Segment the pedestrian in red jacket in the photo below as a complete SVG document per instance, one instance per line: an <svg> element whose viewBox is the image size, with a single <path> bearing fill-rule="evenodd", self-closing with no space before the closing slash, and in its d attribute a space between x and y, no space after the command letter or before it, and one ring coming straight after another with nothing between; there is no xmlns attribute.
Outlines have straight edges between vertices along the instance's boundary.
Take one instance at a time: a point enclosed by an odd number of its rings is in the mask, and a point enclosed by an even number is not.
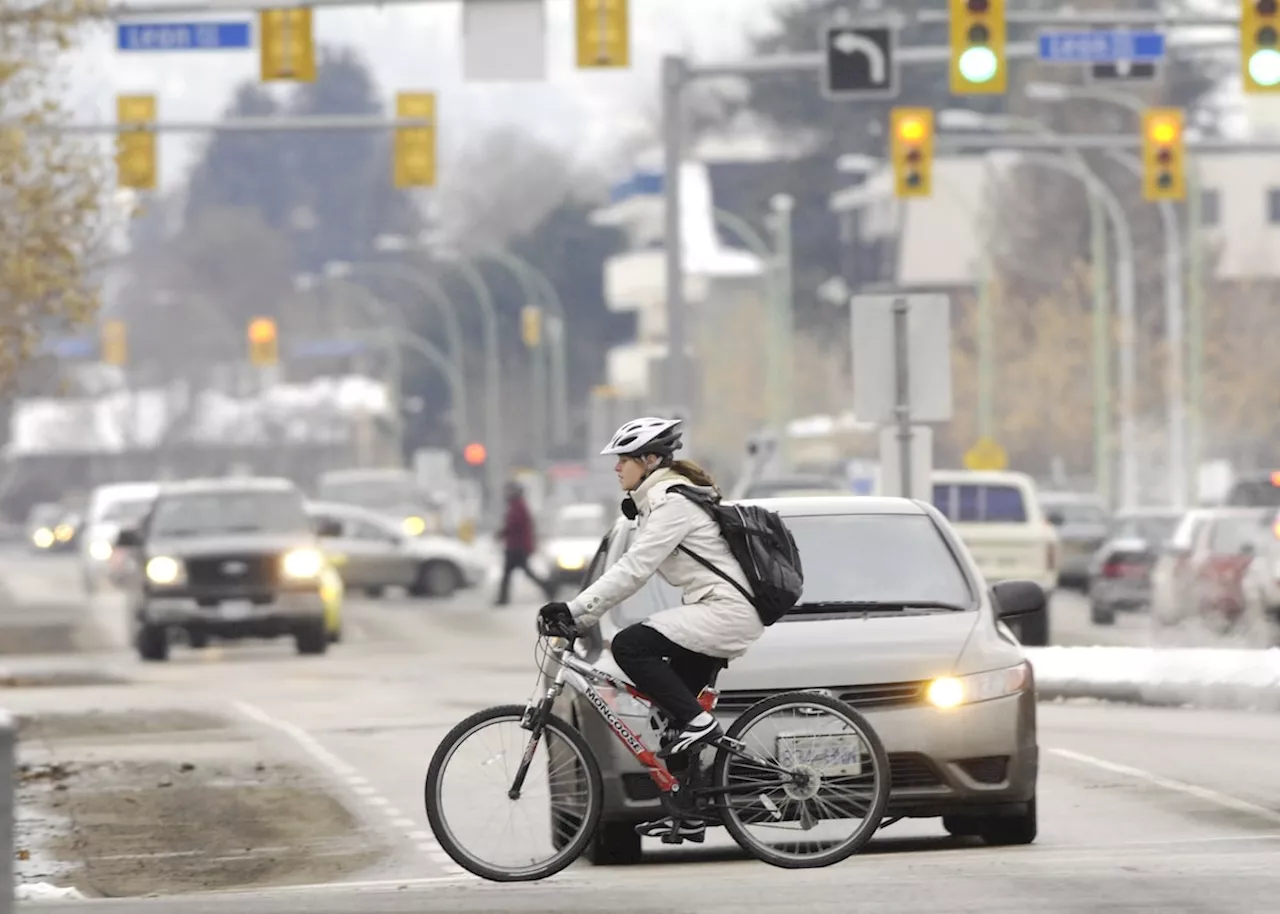
<svg viewBox="0 0 1280 914"><path fill-rule="evenodd" d="M540 578L530 569L528 562L536 547L536 539L533 519L523 495L523 491L519 483L511 482L505 488L507 507L503 528L498 533L504 543L504 567L498 595L495 605L507 605L509 601L509 586L512 573L518 568L544 591L548 600L555 596L555 586L551 581Z"/></svg>

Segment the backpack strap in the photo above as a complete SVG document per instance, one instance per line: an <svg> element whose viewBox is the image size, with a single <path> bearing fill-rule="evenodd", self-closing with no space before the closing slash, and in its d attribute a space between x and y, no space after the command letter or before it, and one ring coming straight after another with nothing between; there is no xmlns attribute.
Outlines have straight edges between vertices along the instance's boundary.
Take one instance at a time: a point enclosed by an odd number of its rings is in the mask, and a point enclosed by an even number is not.
<svg viewBox="0 0 1280 914"><path fill-rule="evenodd" d="M711 562L681 544L676 548L733 586L754 608L755 604L754 597L736 581L725 572Z"/></svg>

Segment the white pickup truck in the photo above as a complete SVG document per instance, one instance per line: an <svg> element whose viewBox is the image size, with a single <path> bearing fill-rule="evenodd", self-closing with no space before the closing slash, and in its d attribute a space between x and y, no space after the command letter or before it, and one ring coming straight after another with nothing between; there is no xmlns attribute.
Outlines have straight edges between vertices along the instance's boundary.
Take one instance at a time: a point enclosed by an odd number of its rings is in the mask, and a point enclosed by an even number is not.
<svg viewBox="0 0 1280 914"><path fill-rule="evenodd" d="M1035 481L1025 474L1003 471L935 470L932 474L932 502L948 519L970 550L989 585L1008 579L1035 580L1049 595L1057 585L1061 548L1059 536L1040 508ZM1048 613L1035 617L1044 620L1043 631L1020 631L1022 643L1029 645L1044 645L1048 639Z"/></svg>

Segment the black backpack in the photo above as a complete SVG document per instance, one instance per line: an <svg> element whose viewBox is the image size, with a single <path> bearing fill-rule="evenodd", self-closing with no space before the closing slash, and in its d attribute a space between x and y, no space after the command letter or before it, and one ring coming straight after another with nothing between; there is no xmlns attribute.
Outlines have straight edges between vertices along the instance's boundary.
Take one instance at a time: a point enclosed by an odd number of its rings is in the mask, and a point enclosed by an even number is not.
<svg viewBox="0 0 1280 914"><path fill-rule="evenodd" d="M678 549L735 587L754 607L765 627L774 624L796 604L803 592L803 572L799 552L791 533L778 513L756 506L724 506L719 498L683 485L674 485L668 490L684 495L708 513L717 523L732 554L741 567L751 587L751 594L722 570L681 544Z"/></svg>

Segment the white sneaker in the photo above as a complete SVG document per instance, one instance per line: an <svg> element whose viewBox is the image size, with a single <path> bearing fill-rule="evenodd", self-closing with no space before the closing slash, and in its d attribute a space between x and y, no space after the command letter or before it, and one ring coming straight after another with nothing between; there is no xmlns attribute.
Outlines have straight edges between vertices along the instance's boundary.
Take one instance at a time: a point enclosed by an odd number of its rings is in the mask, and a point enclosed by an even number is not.
<svg viewBox="0 0 1280 914"><path fill-rule="evenodd" d="M701 725L691 724L675 735L671 742L660 748L656 755L661 758L667 758L671 756L692 749L724 734L716 718L712 718L709 723Z"/></svg>

